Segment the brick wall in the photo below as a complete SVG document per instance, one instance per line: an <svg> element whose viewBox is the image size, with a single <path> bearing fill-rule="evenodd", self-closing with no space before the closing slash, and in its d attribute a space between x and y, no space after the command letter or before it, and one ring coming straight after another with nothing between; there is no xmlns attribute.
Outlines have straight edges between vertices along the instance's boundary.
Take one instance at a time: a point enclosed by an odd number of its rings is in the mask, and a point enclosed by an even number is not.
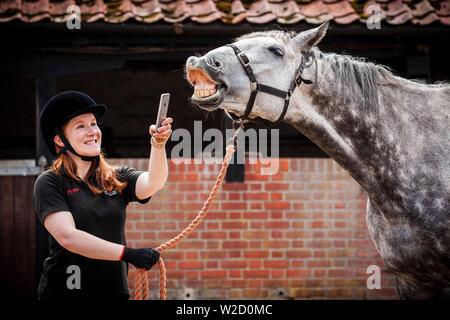
<svg viewBox="0 0 450 320"><path fill-rule="evenodd" d="M366 194L358 184L331 159L284 159L279 160L279 173L272 175L261 175L261 163L245 165L245 183L224 183L209 213L196 230L176 247L162 253L167 269L167 287L168 299L261 299L284 298L307 299L396 299L392 276L385 271L381 260L368 234L365 219ZM187 226L201 208L215 181L220 165L216 164L176 164L169 159L170 173L166 186L145 205L130 203L126 228L128 245L135 247L150 246L155 247L175 236ZM367 269L371 264L381 267L381 289L368 289L366 283L369 276ZM145 170L147 165L147 159L124 159L114 162ZM158 272L156 267L149 272L151 278L151 299L158 299ZM129 277L130 289L134 288L134 268L130 268Z"/></svg>

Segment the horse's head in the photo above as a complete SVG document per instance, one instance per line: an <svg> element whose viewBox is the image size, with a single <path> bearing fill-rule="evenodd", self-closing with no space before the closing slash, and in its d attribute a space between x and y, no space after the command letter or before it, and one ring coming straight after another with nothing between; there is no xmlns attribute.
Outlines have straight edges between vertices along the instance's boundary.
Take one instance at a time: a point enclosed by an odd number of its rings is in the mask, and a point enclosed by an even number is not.
<svg viewBox="0 0 450 320"><path fill-rule="evenodd" d="M234 45L237 50L228 45L217 48L200 57L189 57L186 64L187 79L194 88L192 99L200 108L211 111L221 108L238 116L242 116L246 109L251 93L255 88L255 84L252 84L248 74L244 69L244 65L249 65L256 78L258 84L269 86L288 93L291 85L306 53L322 39L326 32L328 25L328 21L318 27L298 34L279 31L255 32L243 36L237 39ZM270 121L276 120L282 111L284 103L284 97L262 92L256 96L255 105L251 113L250 118L258 116Z"/></svg>

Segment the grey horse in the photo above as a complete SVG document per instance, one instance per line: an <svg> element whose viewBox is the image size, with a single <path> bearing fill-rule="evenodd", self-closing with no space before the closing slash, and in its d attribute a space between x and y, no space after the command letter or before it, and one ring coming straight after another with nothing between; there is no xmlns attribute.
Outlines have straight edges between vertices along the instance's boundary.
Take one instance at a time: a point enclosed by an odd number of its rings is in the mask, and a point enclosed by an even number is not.
<svg viewBox="0 0 450 320"><path fill-rule="evenodd" d="M388 270L394 274L397 293L401 299L435 299L448 298L450 283L450 84L425 85L395 76L388 68L349 56L322 52L316 46L325 35L328 26L327 22L316 28L299 33L276 31L256 32L239 37L233 44L217 48L200 57L190 57L186 64L186 76L195 90L191 100L201 108L210 111L222 108L228 116L242 120L254 87L245 68L250 67L258 83L289 93L285 98L266 92L259 92L254 99L254 105L244 122L259 118L272 122L280 119L280 114L285 113L282 120L293 126L316 144L340 165L366 190L368 195L366 219L370 235ZM289 89L293 79L299 80L293 88Z"/></svg>

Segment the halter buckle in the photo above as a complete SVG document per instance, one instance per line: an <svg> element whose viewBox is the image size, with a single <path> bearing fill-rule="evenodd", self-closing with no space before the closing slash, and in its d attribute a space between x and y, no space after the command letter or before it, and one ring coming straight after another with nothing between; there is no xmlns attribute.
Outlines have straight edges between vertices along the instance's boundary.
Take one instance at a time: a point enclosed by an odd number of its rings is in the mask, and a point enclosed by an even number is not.
<svg viewBox="0 0 450 320"><path fill-rule="evenodd" d="M241 52L237 54L237 56L241 63L245 68L249 66L250 64L250 62L248 58L245 54L246 53ZM246 62L244 61L242 57L246 57L244 58L248 61Z"/></svg>

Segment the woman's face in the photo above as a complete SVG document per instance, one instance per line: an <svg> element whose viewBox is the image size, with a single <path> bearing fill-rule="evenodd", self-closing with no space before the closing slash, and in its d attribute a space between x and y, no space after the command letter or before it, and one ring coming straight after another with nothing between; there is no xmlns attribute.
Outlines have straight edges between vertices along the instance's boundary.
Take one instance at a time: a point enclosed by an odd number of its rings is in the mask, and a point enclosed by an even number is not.
<svg viewBox="0 0 450 320"><path fill-rule="evenodd" d="M88 156L98 156L101 150L101 132L97 124L96 118L93 113L86 113L88 114L83 114L69 120L62 128L63 133L71 145L78 154Z"/></svg>

